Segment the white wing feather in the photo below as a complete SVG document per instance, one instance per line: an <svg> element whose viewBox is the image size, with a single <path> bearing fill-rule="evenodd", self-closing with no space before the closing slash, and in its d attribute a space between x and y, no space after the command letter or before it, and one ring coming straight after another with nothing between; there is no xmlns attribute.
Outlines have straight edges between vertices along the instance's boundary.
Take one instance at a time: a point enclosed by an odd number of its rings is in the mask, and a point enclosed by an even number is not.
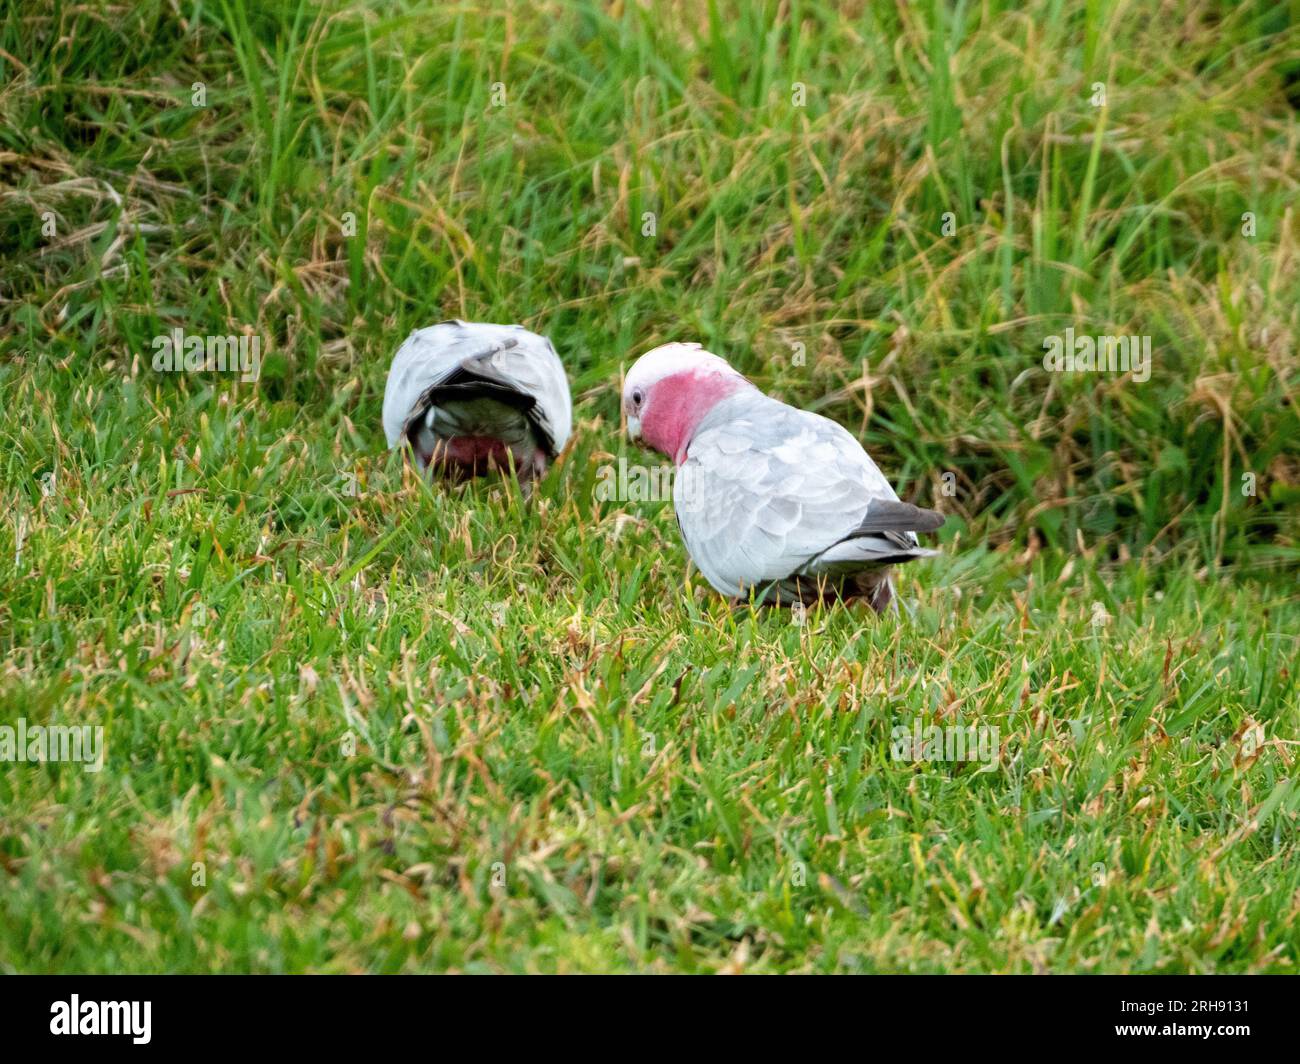
<svg viewBox="0 0 1300 1064"><path fill-rule="evenodd" d="M796 409L754 391L723 400L697 428L674 484L674 500L683 537L694 562L711 585L724 595L743 596L750 589L803 572L813 560L857 529L873 499L897 501L897 494L855 438L840 425L821 416Z"/></svg>

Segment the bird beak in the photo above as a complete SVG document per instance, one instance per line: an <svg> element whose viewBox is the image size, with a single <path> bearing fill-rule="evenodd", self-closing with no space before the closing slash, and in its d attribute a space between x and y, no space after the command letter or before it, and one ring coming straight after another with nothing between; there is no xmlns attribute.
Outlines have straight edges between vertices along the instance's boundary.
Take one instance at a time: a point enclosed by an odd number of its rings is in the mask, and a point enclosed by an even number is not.
<svg viewBox="0 0 1300 1064"><path fill-rule="evenodd" d="M641 427L640 418L635 416L629 415L627 418L627 430L629 439L634 442L640 442L641 438Z"/></svg>

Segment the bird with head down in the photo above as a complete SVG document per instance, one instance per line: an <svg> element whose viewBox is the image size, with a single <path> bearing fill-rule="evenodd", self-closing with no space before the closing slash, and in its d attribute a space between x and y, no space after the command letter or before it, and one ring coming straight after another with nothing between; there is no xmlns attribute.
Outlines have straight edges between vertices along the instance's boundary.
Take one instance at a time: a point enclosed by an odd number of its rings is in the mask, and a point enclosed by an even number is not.
<svg viewBox="0 0 1300 1064"><path fill-rule="evenodd" d="M421 467L464 478L513 467L520 478L538 478L563 450L572 430L572 404L568 380L559 358L549 340L518 325L502 325L452 320L414 331L397 351L388 375L383 406L383 424L390 448L408 445Z"/></svg>
<svg viewBox="0 0 1300 1064"><path fill-rule="evenodd" d="M725 360L694 343L669 343L641 355L625 377L622 399L629 437L672 458L677 467L672 493L680 530L689 555L713 588L732 599L805 604L822 599L863 599L879 613L893 602L892 566L938 553L920 546L917 533L934 531L944 523L942 514L902 502L858 440L836 422L768 397Z"/></svg>

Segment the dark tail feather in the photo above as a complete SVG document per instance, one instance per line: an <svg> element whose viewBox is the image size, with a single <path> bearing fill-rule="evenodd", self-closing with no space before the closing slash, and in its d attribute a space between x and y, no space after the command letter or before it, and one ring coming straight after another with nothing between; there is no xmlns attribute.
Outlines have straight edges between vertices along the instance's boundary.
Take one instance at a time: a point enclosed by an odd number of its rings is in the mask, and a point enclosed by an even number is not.
<svg viewBox="0 0 1300 1064"><path fill-rule="evenodd" d="M897 532L933 532L945 523L945 516L933 510L924 509L902 501L877 499L871 502L860 525L852 535Z"/></svg>

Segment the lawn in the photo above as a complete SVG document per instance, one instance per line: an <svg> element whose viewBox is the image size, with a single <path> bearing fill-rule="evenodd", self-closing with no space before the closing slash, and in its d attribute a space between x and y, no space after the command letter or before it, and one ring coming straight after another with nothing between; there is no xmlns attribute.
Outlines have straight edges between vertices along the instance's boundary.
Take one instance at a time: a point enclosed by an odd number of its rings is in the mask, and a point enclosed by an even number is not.
<svg viewBox="0 0 1300 1064"><path fill-rule="evenodd" d="M104 765L0 761L0 971L1292 972L1300 961L1300 521L1300 120L1300 18L1294 5L1190 1L1160 9L1102 0L963 3L302 2L0 3L0 725L102 727ZM948 513L937 557L901 573L902 611L732 609L689 566L670 504L598 492L609 465L651 462L620 433L619 375L641 351L671 339L699 339L782 399L836 418L859 436L905 499ZM521 323L551 337L573 381L575 442L529 500L508 480L426 484L385 447L379 416L388 361L409 330L447 318ZM261 345L260 376L154 369L155 337L247 334ZM1047 371L1045 342L1074 335L1150 337L1150 373ZM896 757L898 729L977 728L997 745L985 761Z"/></svg>

